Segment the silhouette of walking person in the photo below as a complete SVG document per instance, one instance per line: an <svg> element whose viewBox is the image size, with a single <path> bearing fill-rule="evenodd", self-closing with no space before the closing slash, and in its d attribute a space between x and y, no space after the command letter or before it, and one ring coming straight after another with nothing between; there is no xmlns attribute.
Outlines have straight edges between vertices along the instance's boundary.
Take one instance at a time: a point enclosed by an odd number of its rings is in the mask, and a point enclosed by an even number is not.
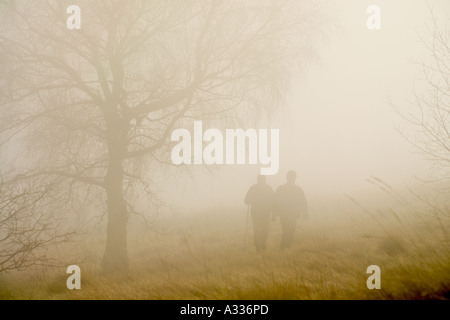
<svg viewBox="0 0 450 320"><path fill-rule="evenodd" d="M265 250L267 241L270 223L270 219L273 205L274 195L273 189L268 184L267 186L265 176L259 175L257 178L257 184L251 186L246 195L244 203L251 206L251 214L254 233L254 243L258 252Z"/></svg>
<svg viewBox="0 0 450 320"><path fill-rule="evenodd" d="M278 187L275 193L275 210L280 219L282 230L282 236L280 246L281 250L289 247L292 245L294 238L297 221L301 216L308 217L308 212L306 199L303 190L298 186L295 183L297 176L296 171L289 171L287 174L287 181L285 184Z"/></svg>

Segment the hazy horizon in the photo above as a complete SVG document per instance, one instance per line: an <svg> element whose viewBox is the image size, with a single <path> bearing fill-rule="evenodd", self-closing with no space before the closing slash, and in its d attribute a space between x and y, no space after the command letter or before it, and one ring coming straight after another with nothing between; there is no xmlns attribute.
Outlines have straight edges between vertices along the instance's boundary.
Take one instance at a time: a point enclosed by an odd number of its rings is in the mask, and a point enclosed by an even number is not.
<svg viewBox="0 0 450 320"><path fill-rule="evenodd" d="M354 1L323 3L326 15L330 17L323 35L317 35L316 51L315 56L302 65L302 73L297 75L288 94L286 107L273 118L268 127L280 129L280 169L277 175L269 176L267 181L274 189L284 183L287 170L296 170L299 176L298 182L310 198L324 201L328 198L335 200L350 194L356 196L364 196L374 191L373 186L365 181L371 177L377 177L399 190L424 186L426 181L436 178L436 173L431 164L402 137L398 129L413 133L395 111L389 100L402 111L415 108L413 97L414 91L423 92L424 86L422 73L416 62L429 62L431 57L420 40L426 33L432 22L430 8L441 21L450 15L450 5L445 1L432 1L428 6L426 1L380 1L382 20L381 30L367 30L365 10L372 1ZM182 177L178 184L167 183L162 194L179 212L187 213L192 209L204 210L209 206L218 202L223 205L240 206L248 187L256 182L259 166L231 166L223 165L212 173L200 168L193 168L190 177ZM177 193L171 194L174 189Z"/></svg>

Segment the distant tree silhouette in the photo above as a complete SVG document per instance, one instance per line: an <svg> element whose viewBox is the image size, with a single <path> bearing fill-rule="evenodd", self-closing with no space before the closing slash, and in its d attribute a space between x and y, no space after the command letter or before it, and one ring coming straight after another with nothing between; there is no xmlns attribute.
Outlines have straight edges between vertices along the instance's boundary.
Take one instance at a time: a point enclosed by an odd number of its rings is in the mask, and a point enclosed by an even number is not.
<svg viewBox="0 0 450 320"><path fill-rule="evenodd" d="M422 41L432 58L430 63L419 62L423 74L426 85L426 90L423 94L415 92L415 100L417 109L409 112L400 111L396 108L401 117L407 121L412 127L415 133L413 135L402 132L402 134L405 138L417 151L425 156L440 172L445 179L450 179L450 29L446 26L439 26L438 20L432 12L432 24L428 38L422 39Z"/></svg>

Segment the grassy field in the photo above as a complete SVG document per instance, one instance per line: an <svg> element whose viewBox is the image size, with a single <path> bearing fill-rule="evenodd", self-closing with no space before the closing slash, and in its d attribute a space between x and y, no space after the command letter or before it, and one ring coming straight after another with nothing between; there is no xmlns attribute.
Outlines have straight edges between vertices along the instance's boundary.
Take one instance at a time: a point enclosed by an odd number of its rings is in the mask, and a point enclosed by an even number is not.
<svg viewBox="0 0 450 320"><path fill-rule="evenodd" d="M390 210L372 212L354 205L335 213L331 207L317 211L310 220L299 222L294 247L283 252L277 251L281 231L278 222L272 222L268 250L260 255L253 249L251 229L244 248L245 210L232 209L178 217L174 216L169 233L154 233L130 226L129 252L131 265L129 274L118 276L102 276L99 272L103 243L103 235L92 236L82 242L74 244L70 251L80 257L79 265L82 271L82 290L69 291L65 285L67 277L65 268L42 268L0 275L0 299L450 299L450 259L447 229L432 214L423 216L405 211L403 213ZM366 285L368 266L376 264L381 268L381 290L369 290Z"/></svg>

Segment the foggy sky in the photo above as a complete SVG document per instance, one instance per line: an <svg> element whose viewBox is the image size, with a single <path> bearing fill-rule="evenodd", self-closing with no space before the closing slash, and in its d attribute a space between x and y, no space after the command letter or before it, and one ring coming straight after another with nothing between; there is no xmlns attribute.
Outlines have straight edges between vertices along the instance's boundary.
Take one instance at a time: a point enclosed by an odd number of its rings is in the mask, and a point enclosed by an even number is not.
<svg viewBox="0 0 450 320"><path fill-rule="evenodd" d="M306 195L313 199L341 196L345 193L358 195L370 191L371 187L365 180L371 176L375 176L396 187L412 186L421 182L415 177L425 179L433 175L429 165L421 155L412 153L413 149L399 134L397 130L405 122L393 111L388 99L401 109L414 108L413 97L414 88L420 92L422 87L420 69L413 61L428 61L430 58L418 36L426 37L427 27L431 22L430 12L426 1L418 0L374 1L348 0L342 1L323 1L324 8L330 19L323 36L318 36L316 51L318 57L303 64L304 68L294 81L287 100L287 110L271 123L270 128L280 128L280 170L277 176L268 177L267 182L275 188L284 182L286 172L291 169L297 170L299 176L298 183L304 188ZM208 208L212 203L239 207L249 186L254 183L259 170L257 166L223 166L219 171L209 173L202 169L194 169L189 177L175 176L165 181L163 197L182 210ZM366 9L371 3L381 6L381 30L371 31L366 28ZM450 15L450 2L445 0L428 2L442 24L448 23Z"/></svg>

